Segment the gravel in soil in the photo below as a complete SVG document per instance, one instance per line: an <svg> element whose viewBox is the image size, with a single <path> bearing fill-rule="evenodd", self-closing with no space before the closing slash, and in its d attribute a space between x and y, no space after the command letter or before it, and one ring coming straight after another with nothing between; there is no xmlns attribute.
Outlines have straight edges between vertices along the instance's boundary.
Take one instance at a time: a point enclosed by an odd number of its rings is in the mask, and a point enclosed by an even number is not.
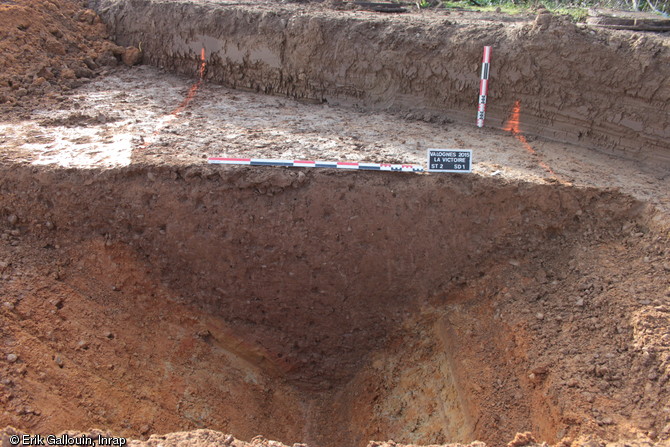
<svg viewBox="0 0 670 447"><path fill-rule="evenodd" d="M630 162L573 146L537 139L526 140L533 152L512 134L450 123L429 123L376 113L241 92L203 82L186 107L179 108L197 80L146 67L124 68L139 61L139 49L118 47L107 40L106 29L96 14L73 1L3 2L0 52L12 63L0 77L2 180L0 184L0 403L0 423L39 434L96 427L133 438L136 446L206 445L280 446L264 437L314 445L337 445L338 439L364 446L371 439L395 439L413 445L482 439L493 445L529 446L544 440L561 445L665 445L670 437L670 351L668 179ZM245 275L271 275L277 285L293 270L273 266L272 243L263 236L271 227L301 248L298 233L322 242L325 254L307 256L293 247L282 250L323 276L357 277L356 265L374 272L431 264L412 251L383 251L385 232L363 210L375 210L389 227L429 249L406 222L431 213L438 204L450 213L448 222L476 222L482 245L493 249L468 264L465 247L448 255L468 265L436 288L417 280L409 309L394 301L352 317L375 336L365 336L360 328L325 324L315 331L314 320L344 321L346 306L332 316L299 308L279 319L277 309L250 293L225 316L212 311L230 289L246 294ZM427 147L457 147L475 149L474 175L461 179L413 176L206 167L207 156L331 159L361 161L424 163ZM222 282L239 278L234 286L214 291L202 285L218 280L205 271L220 259L241 259L255 257ZM335 343L322 335L346 327L357 343ZM445 206L444 189L462 197L463 212ZM208 210L220 210L221 202L236 212L212 223ZM380 204L393 203L399 193L407 200L393 217ZM306 205L286 215L285 197ZM356 254L331 265L315 263L348 253ZM286 343L278 327L298 336ZM421 185L433 185L435 198L427 197ZM3 446L17 429L2 430ZM178 226L166 225L168 215L178 216ZM356 368L339 370L333 359ZM335 207L337 193L350 199ZM187 237L200 251L179 243ZM329 358L323 351L332 348L340 357ZM337 222L337 235L323 222ZM406 445L371 442L369 447Z"/></svg>

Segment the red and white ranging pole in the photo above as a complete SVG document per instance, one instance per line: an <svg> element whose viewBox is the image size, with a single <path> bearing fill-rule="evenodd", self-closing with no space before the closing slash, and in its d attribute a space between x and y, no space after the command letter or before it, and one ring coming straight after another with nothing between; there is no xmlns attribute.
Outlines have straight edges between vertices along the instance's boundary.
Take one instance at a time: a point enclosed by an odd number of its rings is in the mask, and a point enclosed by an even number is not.
<svg viewBox="0 0 670 447"><path fill-rule="evenodd" d="M481 78L480 83L480 91L478 104L477 121L477 126L481 128L484 124L488 87L488 83L490 68L491 46L485 46L483 54Z"/></svg>

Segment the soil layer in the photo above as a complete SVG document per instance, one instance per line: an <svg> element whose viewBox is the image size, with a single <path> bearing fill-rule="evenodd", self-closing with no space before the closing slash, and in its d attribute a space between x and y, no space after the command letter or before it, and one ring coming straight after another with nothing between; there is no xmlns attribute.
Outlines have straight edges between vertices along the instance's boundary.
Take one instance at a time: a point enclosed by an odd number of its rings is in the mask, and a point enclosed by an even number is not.
<svg viewBox="0 0 670 447"><path fill-rule="evenodd" d="M521 132L608 151L646 162L649 167L670 169L670 48L667 37L590 28L544 12L535 17L514 17L442 10L398 15L335 9L318 4L303 5L279 4L273 1L205 1L93 0L93 6L110 25L111 32L122 45L142 45L147 62L186 74L196 73L203 48L207 63L207 79L238 88L333 104L353 104L368 109L392 111L428 120L474 122L482 48L485 44L493 47L487 125L501 128L516 109Z"/></svg>
<svg viewBox="0 0 670 447"><path fill-rule="evenodd" d="M277 440L327 446L364 444L370 439L390 439L421 444L482 440L497 444L527 429L549 442L590 433L606 438L667 437L667 382L670 377L667 293L667 234L649 221L638 202L620 194L589 189L521 183L475 177L409 176L374 173L310 173L242 168L223 169L168 166L99 171L24 167L4 169L1 183L3 319L5 411L0 422L40 433L97 425L129 436L202 427L237 433L246 440L260 433Z"/></svg>
<svg viewBox="0 0 670 447"><path fill-rule="evenodd" d="M86 3L70 0L23 0L19 2L7 0L0 3L0 56L4 66L0 74L0 114L15 109L25 113L36 105L58 100L61 94L79 86L96 76L107 67L113 67L124 61L131 65L138 62L137 49L120 47L107 39L107 27L93 10L83 7Z"/></svg>
<svg viewBox="0 0 670 447"><path fill-rule="evenodd" d="M1 55L14 56L0 84L0 267L0 420L2 447L8 447L15 434L113 434L128 437L135 447L222 445L241 447L321 446L386 447L427 444L536 446L667 445L670 441L670 233L668 181L662 137L667 134L667 39L588 30L542 14L536 19L438 12L394 17L338 9L346 4L279 5L274 2L96 2L126 49L105 40L105 27L94 12L71 0L4 0L0 6ZM472 175L207 166L206 157L215 155L422 163L427 147L476 148ZM516 93L492 92L492 117L510 132L446 122L465 113L471 82L475 83L483 30L495 35L501 82ZM615 76L605 90L625 104L620 120L610 119L620 105L596 89L592 72L579 73L587 89L578 107L574 90L534 83L522 68L552 80L546 64L570 58L566 48L603 58L604 74L628 77L641 64L635 90ZM650 167L575 146L525 136L542 121L541 106L529 100L538 88L563 112L543 132L557 139L588 127L579 142L624 152L633 139L640 145L633 154L657 165ZM151 67L123 67L140 61L143 48L151 61L190 74L186 78ZM234 91L207 80L309 101ZM566 62L555 70L572 83L576 66ZM198 17L207 34L199 34L175 12L186 18ZM206 76L194 78L204 41ZM547 47L548 54L531 51L532 41ZM647 120L651 107L661 111L661 119ZM576 106L594 125L576 118ZM162 27L172 22L174 40ZM43 63L32 55L51 54ZM358 104L356 110L335 103Z"/></svg>

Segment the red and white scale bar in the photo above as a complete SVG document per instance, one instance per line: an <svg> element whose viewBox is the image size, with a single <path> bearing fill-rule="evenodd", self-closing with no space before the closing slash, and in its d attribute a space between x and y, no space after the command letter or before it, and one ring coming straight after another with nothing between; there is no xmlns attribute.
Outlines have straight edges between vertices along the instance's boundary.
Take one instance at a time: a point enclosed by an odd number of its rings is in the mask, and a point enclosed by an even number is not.
<svg viewBox="0 0 670 447"><path fill-rule="evenodd" d="M211 157L210 157L207 163L214 164L243 165L258 166L308 167L359 170L390 171L401 172L424 172L424 167L416 165L380 163L350 162L322 161L298 160L264 159Z"/></svg>
<svg viewBox="0 0 670 447"><path fill-rule="evenodd" d="M478 103L477 120L477 126L481 128L484 124L486 107L490 66L491 46L485 46L483 54L481 78L480 83L480 91Z"/></svg>

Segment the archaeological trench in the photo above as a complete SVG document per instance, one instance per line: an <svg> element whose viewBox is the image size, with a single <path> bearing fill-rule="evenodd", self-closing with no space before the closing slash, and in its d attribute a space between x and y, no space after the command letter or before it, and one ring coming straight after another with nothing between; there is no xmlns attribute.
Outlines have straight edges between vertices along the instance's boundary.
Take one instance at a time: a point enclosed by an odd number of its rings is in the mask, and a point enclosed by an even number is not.
<svg viewBox="0 0 670 447"><path fill-rule="evenodd" d="M167 433L203 429L226 433L208 445L280 442L325 447L360 447L374 440L418 445L479 442L505 446L518 433L533 432L513 446L544 442L565 445L662 445L670 440L669 229L666 211L615 188L578 187L562 181L528 181L497 176L366 172L208 165L205 161L187 164L135 162L123 167L85 169L2 162L0 181L0 287L2 291L2 407L3 447L11 433L87 432L93 429L168 446ZM500 133L515 105L520 106L520 133L636 161L636 166L664 180L670 167L670 52L667 36L596 32L560 17L516 23L485 21L462 24L450 16L384 15L288 3L151 0L93 0L90 5L101 16L118 45L142 47L144 63L197 81L203 48L206 62L203 82L316 104L437 123L473 123L482 45L492 45L494 57L487 126ZM179 445L196 445L198 431Z"/></svg>

